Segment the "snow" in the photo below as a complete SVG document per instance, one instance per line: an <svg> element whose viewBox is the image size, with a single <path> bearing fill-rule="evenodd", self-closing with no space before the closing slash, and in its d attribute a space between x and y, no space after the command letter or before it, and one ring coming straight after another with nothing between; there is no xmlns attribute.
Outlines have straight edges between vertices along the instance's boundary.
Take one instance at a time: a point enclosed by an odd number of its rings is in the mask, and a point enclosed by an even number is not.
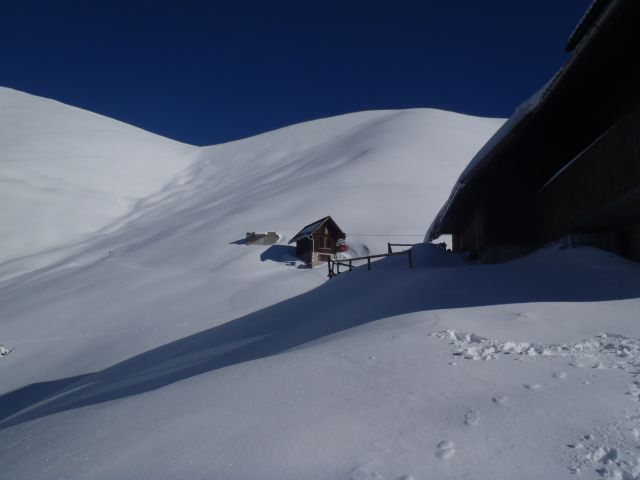
<svg viewBox="0 0 640 480"><path fill-rule="evenodd" d="M3 226L0 260L4 274L14 276L67 256L69 248L90 239L97 233L106 230L135 210L136 203L165 189L170 190L176 174L198 158L198 149L163 138L119 122L49 100L42 99L6 88L0 88L0 205L0 222Z"/></svg>
<svg viewBox="0 0 640 480"><path fill-rule="evenodd" d="M101 117L14 91L0 89L0 97L24 113L21 120L0 110L0 121L21 143L21 161L11 160L12 143L0 142L0 174L12 188L10 208L2 210L3 220L43 242L21 247L18 234L0 238L4 259L0 276L0 342L10 354L0 357L0 463L7 478L413 479L430 478L639 478L640 387L636 379L640 358L640 326L637 321L640 265L595 249L545 250L506 264L469 266L458 256L425 244L413 248L414 268L410 269L404 256L390 257L328 281L325 268L302 268L286 242L307 223L330 214L346 232L349 245L359 252L384 253L387 242L421 242L420 231L433 220L457 175L502 122L428 109L358 113L300 124L236 142L203 148L181 145ZM109 146L128 143L155 155L131 157L113 148L109 158L92 156L90 131ZM247 231L281 231L280 244L248 247L240 242ZM88 218L94 210L101 219L95 224L65 225L65 215ZM35 173L56 170L56 189L37 182ZM54 108L59 120L31 129L31 125ZM144 172L118 176L133 160ZM96 197L72 185L89 185L105 194ZM23 163L27 182L9 177ZM50 148L41 138L56 138ZM118 198L136 199L119 205Z"/></svg>

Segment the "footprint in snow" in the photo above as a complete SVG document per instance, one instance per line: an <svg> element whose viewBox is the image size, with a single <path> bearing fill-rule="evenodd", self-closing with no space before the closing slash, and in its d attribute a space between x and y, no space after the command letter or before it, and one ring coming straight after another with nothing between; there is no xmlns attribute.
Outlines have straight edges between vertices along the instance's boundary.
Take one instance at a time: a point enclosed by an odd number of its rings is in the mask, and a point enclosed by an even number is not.
<svg viewBox="0 0 640 480"><path fill-rule="evenodd" d="M523 384L524 387L530 390L538 390L542 388L542 387L540 384L534 383Z"/></svg>
<svg viewBox="0 0 640 480"><path fill-rule="evenodd" d="M436 458L442 460L446 460L450 458L455 455L455 443L449 440L445 440L438 443L435 453Z"/></svg>
<svg viewBox="0 0 640 480"><path fill-rule="evenodd" d="M375 471L374 466L375 462L369 462L365 464L352 470L350 477L350 480L383 480L383 476Z"/></svg>
<svg viewBox="0 0 640 480"><path fill-rule="evenodd" d="M375 472L369 472L361 470L357 470L353 472L352 473L350 479L353 480L383 480L382 476Z"/></svg>
<svg viewBox="0 0 640 480"><path fill-rule="evenodd" d="M499 404L503 404L509 400L509 397L504 395L500 395L492 398L492 401L495 403Z"/></svg>
<svg viewBox="0 0 640 480"><path fill-rule="evenodd" d="M616 448L605 448L600 446L590 455L590 459L594 462L598 462L604 464L608 464L615 461L618 457L618 452Z"/></svg>
<svg viewBox="0 0 640 480"><path fill-rule="evenodd" d="M566 379L567 375L566 372L562 371L555 371L554 373L553 371L552 377L556 379Z"/></svg>
<svg viewBox="0 0 640 480"><path fill-rule="evenodd" d="M479 412L476 410L470 410L465 414L464 419L464 423L468 426L473 426L477 424L479 420Z"/></svg>

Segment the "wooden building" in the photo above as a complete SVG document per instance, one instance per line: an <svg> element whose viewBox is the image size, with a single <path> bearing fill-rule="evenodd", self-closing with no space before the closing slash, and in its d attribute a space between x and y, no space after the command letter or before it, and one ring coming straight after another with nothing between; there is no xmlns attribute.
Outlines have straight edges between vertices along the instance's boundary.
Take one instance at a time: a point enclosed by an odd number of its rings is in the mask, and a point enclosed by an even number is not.
<svg viewBox="0 0 640 480"><path fill-rule="evenodd" d="M321 262L326 262L336 254L344 243L346 235L329 215L306 226L291 239L289 243L296 242L296 256L300 258L309 264L316 265Z"/></svg>
<svg viewBox="0 0 640 480"><path fill-rule="evenodd" d="M571 56L541 91L525 102L477 154L459 178L448 200L429 229L428 239L434 239L443 234L453 234L453 251L466 252L485 261L498 261L514 257L551 242L600 246L640 261L640 27L640 0L594 0L564 47Z"/></svg>

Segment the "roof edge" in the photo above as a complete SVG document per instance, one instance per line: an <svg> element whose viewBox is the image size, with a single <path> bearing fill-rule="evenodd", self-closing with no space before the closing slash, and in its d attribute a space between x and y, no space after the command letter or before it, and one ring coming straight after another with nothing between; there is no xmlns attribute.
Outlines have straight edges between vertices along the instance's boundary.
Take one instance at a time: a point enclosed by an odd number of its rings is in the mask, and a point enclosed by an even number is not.
<svg viewBox="0 0 640 480"><path fill-rule="evenodd" d="M337 225L330 215L328 215L306 225L297 233L296 233L288 243L290 244L308 236L314 232L330 219L342 233L344 233ZM308 228L314 226L316 226L313 229L306 233L305 232Z"/></svg>
<svg viewBox="0 0 640 480"><path fill-rule="evenodd" d="M612 1L613 0L593 0L591 4L576 26L566 42L564 49L568 52L572 52L583 39Z"/></svg>

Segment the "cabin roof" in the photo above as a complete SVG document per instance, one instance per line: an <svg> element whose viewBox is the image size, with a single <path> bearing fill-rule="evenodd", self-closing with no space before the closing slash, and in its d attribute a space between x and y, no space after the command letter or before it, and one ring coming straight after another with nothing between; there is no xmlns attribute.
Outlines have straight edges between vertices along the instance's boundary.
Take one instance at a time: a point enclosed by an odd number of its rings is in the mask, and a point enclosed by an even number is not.
<svg viewBox="0 0 640 480"><path fill-rule="evenodd" d="M326 221L331 221L341 234L344 235L344 232L339 228L335 222L330 216L326 216L304 227L288 242L289 244L300 240L306 238L311 235L321 227Z"/></svg>

